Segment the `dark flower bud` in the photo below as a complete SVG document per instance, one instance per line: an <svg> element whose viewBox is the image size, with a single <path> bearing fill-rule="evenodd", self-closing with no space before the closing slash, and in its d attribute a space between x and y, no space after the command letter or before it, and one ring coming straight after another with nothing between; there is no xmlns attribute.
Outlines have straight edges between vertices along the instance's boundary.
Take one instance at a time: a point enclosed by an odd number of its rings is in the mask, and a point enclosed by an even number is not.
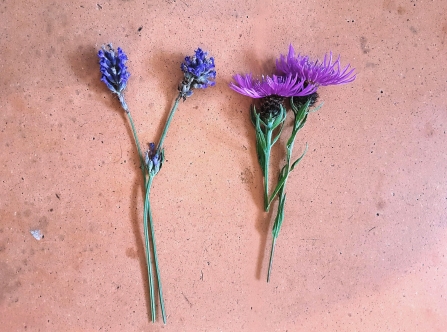
<svg viewBox="0 0 447 332"><path fill-rule="evenodd" d="M283 108L284 97L276 95L271 95L261 99L260 102L261 103L259 112L261 118L265 123L272 119L273 119L280 115L281 111L282 106Z"/></svg>
<svg viewBox="0 0 447 332"><path fill-rule="evenodd" d="M309 95L305 96L303 96L293 97L293 101L295 105L297 108L301 108L303 106L308 102L309 102L309 105L307 106L311 107L315 104L319 96L317 92L315 92Z"/></svg>

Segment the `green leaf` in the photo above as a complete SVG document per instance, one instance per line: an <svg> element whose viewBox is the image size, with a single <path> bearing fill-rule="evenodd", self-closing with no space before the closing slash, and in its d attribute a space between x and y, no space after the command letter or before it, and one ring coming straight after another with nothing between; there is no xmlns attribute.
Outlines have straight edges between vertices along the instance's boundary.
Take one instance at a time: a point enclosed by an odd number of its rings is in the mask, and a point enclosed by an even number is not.
<svg viewBox="0 0 447 332"><path fill-rule="evenodd" d="M316 107L315 107L312 109L308 111L308 113L313 112L311 113L316 112L324 105L324 102L321 103L321 104Z"/></svg>
<svg viewBox="0 0 447 332"><path fill-rule="evenodd" d="M260 117L258 113L256 113L256 109L254 105L253 104L251 111L251 119L253 124L255 128L256 138L256 150L258 158L258 161L260 164L264 174L265 174L264 166L265 160L265 152L264 152L267 147L267 145L264 132L261 127L261 122L263 123L260 119Z"/></svg>
<svg viewBox="0 0 447 332"><path fill-rule="evenodd" d="M293 97L291 97L290 102L291 106L296 118L303 118L306 113L307 115L310 103L310 100L309 100L299 108L296 105L293 100Z"/></svg>
<svg viewBox="0 0 447 332"><path fill-rule="evenodd" d="M265 157L264 150L260 145L258 140L257 139L256 150L257 154L259 163L260 163L262 169L265 173L264 167Z"/></svg>
<svg viewBox="0 0 447 332"><path fill-rule="evenodd" d="M306 122L307 116L309 112L309 108L310 100L299 109L293 104L293 106L296 111L297 112L294 111L295 116L294 123L294 127L297 130L301 129L305 122ZM293 103L293 97L291 99L291 103Z"/></svg>
<svg viewBox="0 0 447 332"><path fill-rule="evenodd" d="M265 124L266 130L273 130L274 128L275 119L271 118L269 118L266 123L264 121L263 123Z"/></svg>
<svg viewBox="0 0 447 332"><path fill-rule="evenodd" d="M264 175L266 171L264 168L265 162L265 155L264 150L259 147L259 145L258 144L256 148L258 159L258 161L260 165L263 172Z"/></svg>
<svg viewBox="0 0 447 332"><path fill-rule="evenodd" d="M285 121L287 112L285 108L281 105L280 106L280 113L274 120L272 127L274 129L276 129L279 125Z"/></svg>
<svg viewBox="0 0 447 332"><path fill-rule="evenodd" d="M277 184L271 196L270 197L268 205L270 205L278 193L283 187L283 186L287 179L289 172L288 168L287 170L288 164L286 164L282 169L279 175L278 183Z"/></svg>
<svg viewBox="0 0 447 332"><path fill-rule="evenodd" d="M300 157L292 163L290 170L291 171L293 171L294 167L299 163L306 153L308 149L308 145L306 142L306 146L304 151Z"/></svg>
<svg viewBox="0 0 447 332"><path fill-rule="evenodd" d="M276 136L272 141L272 142L271 146L273 146L278 140L279 139L284 127L285 122L284 120L281 124L281 126L277 135ZM285 121L285 118L284 119Z"/></svg>
<svg viewBox="0 0 447 332"><path fill-rule="evenodd" d="M257 127L256 130L256 137L257 143L262 150L264 150L267 146L267 145L264 132L262 131L260 127Z"/></svg>
<svg viewBox="0 0 447 332"><path fill-rule="evenodd" d="M264 123L260 117L259 113L257 113L255 105L252 105L250 113L252 123L256 128L256 124L259 120L259 126L260 128L262 124L263 127L266 127L265 121Z"/></svg>
<svg viewBox="0 0 447 332"><path fill-rule="evenodd" d="M296 114L298 111L298 109L293 100L294 97L293 96L289 99L291 100L289 101L293 112Z"/></svg>
<svg viewBox="0 0 447 332"><path fill-rule="evenodd" d="M252 105L250 111L250 118L253 125L254 126L256 127L256 121L257 115L255 105Z"/></svg>
<svg viewBox="0 0 447 332"><path fill-rule="evenodd" d="M306 122L308 117L308 113L307 113L304 118L300 121L295 121L294 126L294 128L296 131L297 132L303 127Z"/></svg>
<svg viewBox="0 0 447 332"><path fill-rule="evenodd" d="M276 216L272 231L273 235L273 237L277 238L279 234L282 224L284 220L284 212L285 208L286 194L282 192L280 196L278 210L277 216Z"/></svg>
<svg viewBox="0 0 447 332"><path fill-rule="evenodd" d="M255 113L255 123L254 123L256 134L256 138L260 145L261 145L262 149L265 149L266 145L266 141L264 136L264 132L261 127L261 122L259 114Z"/></svg>

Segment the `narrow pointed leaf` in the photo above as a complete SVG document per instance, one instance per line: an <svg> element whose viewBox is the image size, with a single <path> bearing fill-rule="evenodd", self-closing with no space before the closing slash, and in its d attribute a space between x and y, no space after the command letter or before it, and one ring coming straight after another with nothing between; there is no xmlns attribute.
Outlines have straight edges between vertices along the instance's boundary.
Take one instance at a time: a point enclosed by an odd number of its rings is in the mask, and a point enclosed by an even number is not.
<svg viewBox="0 0 447 332"><path fill-rule="evenodd" d="M308 149L308 145L306 142L306 146L304 151L300 157L292 163L290 170L291 171L293 171L294 167L299 163L306 153Z"/></svg>
<svg viewBox="0 0 447 332"><path fill-rule="evenodd" d="M296 120L297 119L302 119L308 112L310 101L307 102L299 108L293 103L293 96L291 99L291 105L295 115Z"/></svg>
<svg viewBox="0 0 447 332"><path fill-rule="evenodd" d="M279 130L279 132L276 137L272 140L272 146L277 142L280 137L281 134L283 130L285 121L284 120L281 124L281 126Z"/></svg>
<svg viewBox="0 0 447 332"><path fill-rule="evenodd" d="M287 179L289 171L287 169L287 165L285 165L282 169L280 173L278 182L269 200L269 205L270 205L278 193L283 187L284 184Z"/></svg>
<svg viewBox="0 0 447 332"><path fill-rule="evenodd" d="M278 213L276 218L275 221L272 232L273 233L273 237L277 238L279 234L282 224L284 220L284 212L285 208L286 194L284 193L283 192L281 196L280 194L280 199L278 209Z"/></svg>
<svg viewBox="0 0 447 332"><path fill-rule="evenodd" d="M254 126L256 127L256 121L257 115L255 106L254 105L251 107L250 114L250 118L253 125Z"/></svg>
<svg viewBox="0 0 447 332"><path fill-rule="evenodd" d="M308 112L303 119L299 122L295 122L296 130L297 132L303 127L307 120L308 114Z"/></svg>
<svg viewBox="0 0 447 332"><path fill-rule="evenodd" d="M281 105L280 106L280 110L281 108L280 114L276 117L274 122L272 126L273 128L274 129L278 127L278 125L279 125L285 121L287 112L286 113L286 109Z"/></svg>
<svg viewBox="0 0 447 332"><path fill-rule="evenodd" d="M324 102L321 103L321 104L317 106L312 109L311 109L307 112L309 113L317 112L324 104Z"/></svg>

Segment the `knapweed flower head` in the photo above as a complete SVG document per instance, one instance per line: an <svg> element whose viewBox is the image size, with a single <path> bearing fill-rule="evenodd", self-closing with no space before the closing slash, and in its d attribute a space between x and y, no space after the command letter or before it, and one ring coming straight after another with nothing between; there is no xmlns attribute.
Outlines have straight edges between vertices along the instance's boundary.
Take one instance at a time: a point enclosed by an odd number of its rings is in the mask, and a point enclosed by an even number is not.
<svg viewBox="0 0 447 332"><path fill-rule="evenodd" d="M156 147L154 143L149 143L149 147L147 151L145 153L145 161L148 171L149 172L151 176L153 176L157 174L161 168L163 162L164 156L163 150L161 148L161 150L157 148Z"/></svg>
<svg viewBox="0 0 447 332"><path fill-rule="evenodd" d="M193 94L193 89L199 88L203 89L215 85L215 81L212 81L216 76L215 66L213 57L207 57L207 52L204 52L202 49L198 48L193 56L187 56L181 65L181 69L185 75L179 86L179 91L184 101Z"/></svg>
<svg viewBox="0 0 447 332"><path fill-rule="evenodd" d="M307 86L304 85L305 81L301 79L296 75L292 75L292 74L284 76L275 75L269 76L262 76L261 79L254 79L250 73L244 76L238 75L233 76L235 83L230 83L230 88L239 93L246 96L257 99L261 98L259 112L261 119L265 122L273 121L281 114L284 107L283 103L285 97L300 96L305 96L313 93L317 87L309 85Z"/></svg>
<svg viewBox="0 0 447 332"><path fill-rule="evenodd" d="M275 75L269 76L262 76L261 79L254 79L250 73L244 76L238 74L233 77L235 83L231 82L230 84L230 88L239 93L246 96L257 99L258 98L262 98L274 95L282 97L303 96L313 93L316 89L312 86L304 87L304 80L301 79L296 75L289 74L284 76Z"/></svg>
<svg viewBox="0 0 447 332"><path fill-rule="evenodd" d="M293 46L289 45L289 52L287 56L281 55L279 59L276 60L276 67L279 75L296 75L301 79L305 81L305 85L312 85L316 87L321 86L344 84L354 81L356 77L354 73L355 69L348 64L343 70L340 63L340 55L334 63L333 61L332 52L324 56L324 60L312 62L308 56L303 56L299 54L295 56L295 52Z"/></svg>
<svg viewBox="0 0 447 332"><path fill-rule="evenodd" d="M103 81L112 92L120 95L126 87L130 74L127 70L125 63L128 59L125 54L119 46L116 53L111 43L107 45L104 45L98 53L101 75L102 73L101 81Z"/></svg>

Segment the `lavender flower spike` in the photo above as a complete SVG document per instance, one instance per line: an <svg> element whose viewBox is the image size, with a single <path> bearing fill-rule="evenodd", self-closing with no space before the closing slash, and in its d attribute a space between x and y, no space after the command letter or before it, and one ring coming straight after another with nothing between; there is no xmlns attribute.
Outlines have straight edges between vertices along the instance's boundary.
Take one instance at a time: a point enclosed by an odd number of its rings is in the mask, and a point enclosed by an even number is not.
<svg viewBox="0 0 447 332"><path fill-rule="evenodd" d="M280 75L296 75L307 82L305 85L323 86L343 84L351 82L357 77L354 73L355 69L351 69L349 64L343 69L341 69L340 60L340 55L334 63L332 63L332 53L326 54L323 61L319 61L311 62L308 56L295 55L294 47L290 44L289 48L289 52L287 56L281 55L279 59L276 60L276 66L277 70Z"/></svg>
<svg viewBox="0 0 447 332"><path fill-rule="evenodd" d="M113 93L117 94L123 107L127 112L128 110L122 94L127 85L127 82L130 76L130 74L127 70L125 63L128 59L126 55L119 46L116 53L111 43L107 45L104 45L98 53L100 69L102 75L101 79Z"/></svg>
<svg viewBox="0 0 447 332"><path fill-rule="evenodd" d="M303 87L305 82L296 75L290 74L283 76L271 75L273 76L264 76L259 80L253 78L251 74L244 75L246 76L236 75L233 78L236 83L230 82L230 88L243 95L253 98L262 98L274 95L275 96L285 97L298 96L303 96L308 95L316 91L316 87L312 86Z"/></svg>
<svg viewBox="0 0 447 332"><path fill-rule="evenodd" d="M211 80L216 78L215 66L213 57L207 58L207 53L199 48L195 51L195 55L191 57L187 56L181 65L181 69L184 73L184 77L178 88L182 98L185 100L193 94L193 89L199 88L204 89L210 86L214 86L215 82Z"/></svg>

